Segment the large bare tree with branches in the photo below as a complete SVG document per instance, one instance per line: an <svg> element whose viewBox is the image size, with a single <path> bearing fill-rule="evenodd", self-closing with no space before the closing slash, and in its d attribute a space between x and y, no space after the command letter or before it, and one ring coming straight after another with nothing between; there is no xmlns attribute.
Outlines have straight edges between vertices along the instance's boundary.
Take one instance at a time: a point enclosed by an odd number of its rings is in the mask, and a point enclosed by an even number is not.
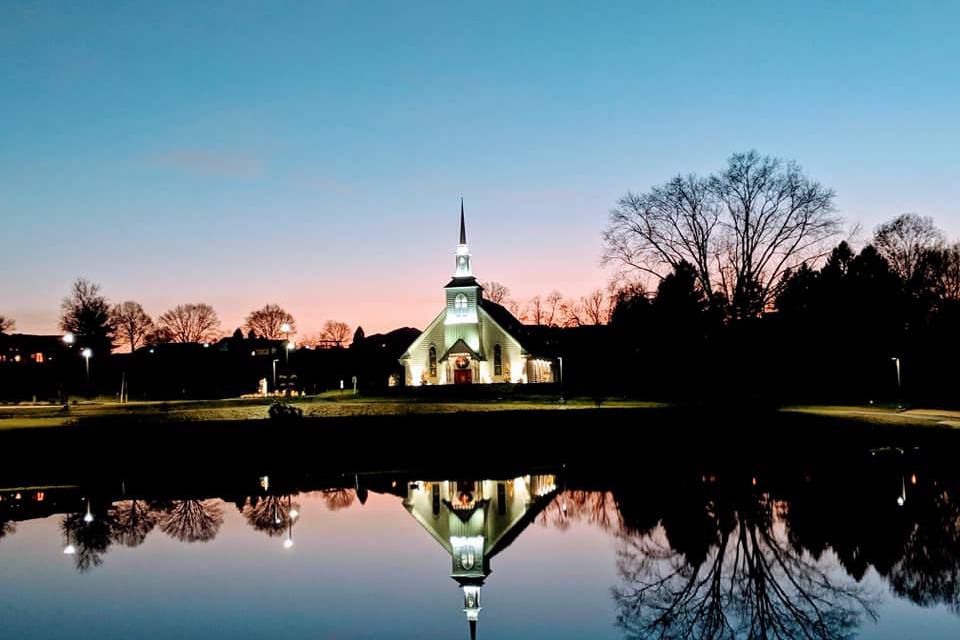
<svg viewBox="0 0 960 640"><path fill-rule="evenodd" d="M288 333L296 333L296 324L293 316L277 304L267 304L263 307L253 311L245 318L244 328L248 331L253 331L257 336L272 340L284 339Z"/></svg>
<svg viewBox="0 0 960 640"><path fill-rule="evenodd" d="M129 346L131 352L135 351L138 347L143 345L147 335L154 331L154 322L139 303L132 301L125 301L112 307L110 314L111 322L115 328L116 335L121 341Z"/></svg>
<svg viewBox="0 0 960 640"><path fill-rule="evenodd" d="M752 152L734 154L721 172L704 178L695 175L679 176L642 194L627 193L617 203L604 234L604 263L616 264L629 272L640 272L660 280L684 261L694 266L699 286L706 292L723 294L734 317L756 316L771 304L786 272L824 256L830 242L840 231L840 219L835 215L833 191L806 177L797 164Z"/></svg>
<svg viewBox="0 0 960 640"><path fill-rule="evenodd" d="M220 322L215 311L211 306L203 303L179 305L163 314L158 318L159 328L166 331L172 342L188 343L211 342L219 337Z"/></svg>

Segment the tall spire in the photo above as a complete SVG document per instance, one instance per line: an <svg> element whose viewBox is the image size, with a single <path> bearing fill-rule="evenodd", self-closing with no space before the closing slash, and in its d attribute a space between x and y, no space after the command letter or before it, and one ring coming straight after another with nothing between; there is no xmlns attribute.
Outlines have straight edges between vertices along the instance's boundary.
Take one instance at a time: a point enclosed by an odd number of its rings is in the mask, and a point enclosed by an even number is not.
<svg viewBox="0 0 960 640"><path fill-rule="evenodd" d="M464 216L464 206L463 199L461 196L461 205L460 228L460 232L459 245L467 245L466 236Z"/></svg>

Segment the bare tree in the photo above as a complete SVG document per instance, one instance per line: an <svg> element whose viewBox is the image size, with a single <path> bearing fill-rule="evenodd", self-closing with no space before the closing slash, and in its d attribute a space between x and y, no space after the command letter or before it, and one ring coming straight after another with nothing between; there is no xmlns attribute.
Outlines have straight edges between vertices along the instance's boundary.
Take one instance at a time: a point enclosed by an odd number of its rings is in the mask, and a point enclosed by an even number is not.
<svg viewBox="0 0 960 640"><path fill-rule="evenodd" d="M587 323L597 325L606 323L609 319L610 307L606 293L601 289L598 288L580 299L580 306Z"/></svg>
<svg viewBox="0 0 960 640"><path fill-rule="evenodd" d="M573 299L564 299L559 302L557 313L557 324L564 327L575 327L585 324L585 320L584 311L581 303Z"/></svg>
<svg viewBox="0 0 960 640"><path fill-rule="evenodd" d="M13 318L8 317L0 315L0 334L12 332L15 328L16 324Z"/></svg>
<svg viewBox="0 0 960 640"><path fill-rule="evenodd" d="M152 318L147 314L139 303L132 301L126 301L113 306L110 313L111 323L115 326L117 336L123 343L127 344L132 352L142 345L147 335L154 330L154 324Z"/></svg>
<svg viewBox="0 0 960 640"><path fill-rule="evenodd" d="M904 281L910 282L923 275L921 271L925 265L927 254L931 251L941 249L944 243L943 233L937 228L931 217L922 217L910 212L899 216L893 220L879 226L874 233L873 244L894 270Z"/></svg>
<svg viewBox="0 0 960 640"><path fill-rule="evenodd" d="M484 290L484 298L498 304L503 304L510 297L510 291L508 287L496 281L490 281L488 282L483 282L482 286Z"/></svg>
<svg viewBox="0 0 960 640"><path fill-rule="evenodd" d="M560 306L563 300L563 296L558 290L554 290L547 295L544 299L544 320L543 324L550 326L557 326L560 316Z"/></svg>
<svg viewBox="0 0 960 640"><path fill-rule="evenodd" d="M253 331L260 337L272 340L284 339L289 334L296 333L296 324L292 315L277 304L268 304L263 307L251 312L245 319L244 327L248 332ZM289 331L283 331L286 327Z"/></svg>
<svg viewBox="0 0 960 640"><path fill-rule="evenodd" d="M325 322L321 331L321 339L328 344L335 344L339 347L344 345L348 338L351 334L351 330L350 326L342 322L330 320Z"/></svg>
<svg viewBox="0 0 960 640"><path fill-rule="evenodd" d="M735 317L757 315L772 303L784 274L826 254L829 242L840 231L840 221L834 212L834 192L805 177L797 164L752 152L733 154L724 170L710 177L680 176L643 194L626 193L611 212L609 225L604 233L604 261L661 279L685 261L694 266L700 287L708 294L717 291L723 293Z"/></svg>
<svg viewBox="0 0 960 640"><path fill-rule="evenodd" d="M539 295L533 297L528 304L526 314L530 322L535 325L541 325L545 324L545 308L543 299Z"/></svg>
<svg viewBox="0 0 960 640"><path fill-rule="evenodd" d="M159 327L169 332L170 337L173 342L186 343L212 342L219 337L220 322L214 309L205 303L179 305L161 315L158 319Z"/></svg>

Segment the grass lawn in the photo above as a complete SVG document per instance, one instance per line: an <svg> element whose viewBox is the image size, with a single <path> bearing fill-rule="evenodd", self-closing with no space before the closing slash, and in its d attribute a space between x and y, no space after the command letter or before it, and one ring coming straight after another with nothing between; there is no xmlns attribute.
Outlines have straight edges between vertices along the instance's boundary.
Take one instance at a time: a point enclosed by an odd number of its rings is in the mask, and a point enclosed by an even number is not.
<svg viewBox="0 0 960 640"><path fill-rule="evenodd" d="M237 399L182 401L137 401L121 404L110 401L78 402L65 411L58 405L22 405L0 406L0 431L13 429L66 426L108 418L114 419L128 417L132 420L151 422L230 421L267 419L269 407L275 399ZM374 415L410 415L430 413L481 412L511 410L570 410L598 407L590 398L573 398L561 404L556 397L535 397L438 401L430 399L342 395L338 390L315 396L289 399L289 403L301 409L305 417L336 417ZM667 406L659 403L615 400L602 402L601 408L650 408Z"/></svg>
<svg viewBox="0 0 960 640"><path fill-rule="evenodd" d="M875 405L859 406L825 405L799 405L781 408L783 413L794 413L849 420L876 425L903 426L932 426L960 428L960 411L954 410L922 409L911 409L901 410L894 406L879 406Z"/></svg>

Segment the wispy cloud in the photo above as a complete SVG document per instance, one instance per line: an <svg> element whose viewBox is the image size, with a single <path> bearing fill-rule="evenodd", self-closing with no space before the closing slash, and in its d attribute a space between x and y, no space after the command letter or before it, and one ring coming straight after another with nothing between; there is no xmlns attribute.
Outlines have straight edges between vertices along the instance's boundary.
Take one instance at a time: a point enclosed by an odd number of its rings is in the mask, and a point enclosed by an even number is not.
<svg viewBox="0 0 960 640"><path fill-rule="evenodd" d="M261 174L263 170L263 160L248 153L225 150L221 150L197 148L176 148L165 151L155 158L159 164L186 172L208 176L235 177L255 177Z"/></svg>

